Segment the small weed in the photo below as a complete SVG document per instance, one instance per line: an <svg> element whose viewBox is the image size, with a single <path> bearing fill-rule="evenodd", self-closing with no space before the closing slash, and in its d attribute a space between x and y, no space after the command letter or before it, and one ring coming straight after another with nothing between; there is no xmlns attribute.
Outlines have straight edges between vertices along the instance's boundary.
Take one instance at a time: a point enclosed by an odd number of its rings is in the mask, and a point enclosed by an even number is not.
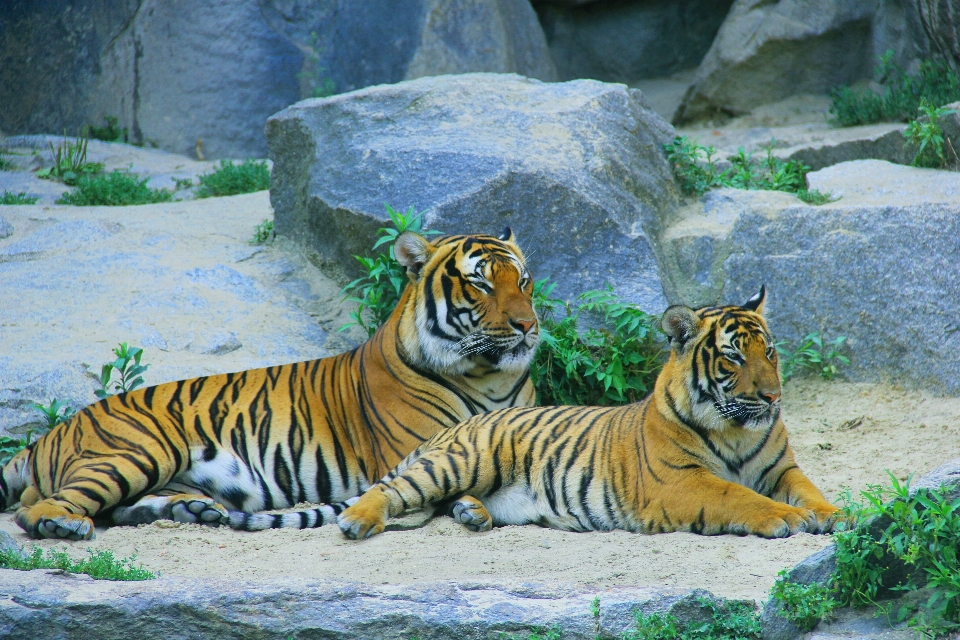
<svg viewBox="0 0 960 640"><path fill-rule="evenodd" d="M102 388L94 391L98 398L104 399L113 393L121 393L134 390L144 382L142 375L150 365L141 365L143 350L137 347L132 347L124 342L112 350L117 357L115 361L104 364L98 380ZM110 390L111 380L114 371L119 372L119 377L113 381L113 391Z"/></svg>
<svg viewBox="0 0 960 640"><path fill-rule="evenodd" d="M196 194L198 198L235 195L249 193L269 189L270 185L270 172L266 162L248 159L237 165L228 160L221 160L219 168L210 173L199 176L199 187Z"/></svg>
<svg viewBox="0 0 960 640"><path fill-rule="evenodd" d="M33 442L35 432L41 436L57 425L67 420L74 415L75 411L64 403L54 399L48 406L37 403L31 403L30 407L42 412L46 423L36 428L28 429L23 438L13 438L6 436L0 436L0 468L8 462L18 453Z"/></svg>
<svg viewBox="0 0 960 640"><path fill-rule="evenodd" d="M623 640L759 640L761 636L759 614L749 605L744 603L728 602L719 605L708 599L700 599L699 604L712 618L707 622L692 622L682 627L676 617L669 613L655 613L646 615L638 611L636 615L636 628L623 634Z"/></svg>
<svg viewBox="0 0 960 640"><path fill-rule="evenodd" d="M777 342L776 346L780 359L782 377L785 382L802 371L807 370L814 372L825 380L832 380L836 375L840 366L849 364L849 359L841 353L842 347L847 338L841 335L830 341L825 341L821 333L815 332L807 335L795 346L785 341Z"/></svg>
<svg viewBox="0 0 960 640"><path fill-rule="evenodd" d="M811 169L797 160L784 161L773 156L773 146L767 147L765 158L758 160L740 148L738 153L729 158L730 167L721 171L717 166L713 157L716 152L714 148L700 145L682 136L663 146L672 167L676 179L684 194L700 196L711 188L728 187L751 190L771 190L792 193L808 204L822 204L835 200L830 196L807 188L806 175Z"/></svg>
<svg viewBox="0 0 960 640"><path fill-rule="evenodd" d="M360 263L365 274L348 284L342 291L345 300L358 304L356 311L349 313L353 321L342 326L339 330L344 330L352 326L361 326L371 337L392 313L408 280L405 268L396 261L392 244L403 231L410 231L425 235L435 234L440 232L422 230L422 218L411 206L404 214L396 211L388 205L385 206L394 228L382 228L378 230L379 237L373 247L374 251L383 245L387 245L387 253L380 253L374 258L354 256Z"/></svg>
<svg viewBox="0 0 960 640"><path fill-rule="evenodd" d="M40 198L28 196L24 191L16 194L5 190L0 198L0 205L34 205Z"/></svg>
<svg viewBox="0 0 960 640"><path fill-rule="evenodd" d="M75 411L64 402L53 399L49 405L44 405L37 403L31 403L30 406L40 412L44 417L46 422L43 428L47 431L68 420L74 415ZM29 440L29 431L28 433L28 442Z"/></svg>
<svg viewBox="0 0 960 640"><path fill-rule="evenodd" d="M255 227L254 236L249 240L249 244L262 244L266 243L274 237L274 220L266 219Z"/></svg>
<svg viewBox="0 0 960 640"><path fill-rule="evenodd" d="M622 302L609 285L605 291L588 291L579 296L573 306L550 297L555 285L541 279L534 284L534 304L540 318L541 344L531 368L531 375L537 390L538 405L605 405L635 402L649 393L662 366L662 341L658 339L658 320L634 305ZM599 326L580 332L578 322L584 312L599 321ZM558 310L563 312L563 318L557 318Z"/></svg>
<svg viewBox="0 0 960 640"><path fill-rule="evenodd" d="M903 133L908 146L917 150L911 165L920 167L933 168L945 168L949 163L944 151L944 145L945 139L943 131L939 124L939 118L957 112L953 110L934 106L923 99L919 111L923 116L911 121ZM951 147L953 158L957 161L957 154L952 148L952 144L947 140Z"/></svg>
<svg viewBox="0 0 960 640"><path fill-rule="evenodd" d="M0 171L13 171L17 170L17 165L14 163L4 158L2 153L0 153Z"/></svg>
<svg viewBox="0 0 960 640"><path fill-rule="evenodd" d="M14 570L58 569L65 572L86 574L95 579L119 581L139 581L157 578L157 574L144 569L142 565L133 566L136 556L117 560L112 551L104 550L90 551L90 558L74 561L66 552L52 548L47 550L46 557L38 546L28 555L18 550L4 549L0 550L0 567Z"/></svg>
<svg viewBox="0 0 960 640"><path fill-rule="evenodd" d="M14 438L7 436L0 436L0 467L4 466L15 456L22 450L27 447L29 443L26 439Z"/></svg>
<svg viewBox="0 0 960 640"><path fill-rule="evenodd" d="M778 614L786 619L803 631L810 631L822 620L828 619L836 605L829 588L818 583L805 584L795 583L788 581L787 570L781 570L771 592L771 596L783 605Z"/></svg>
<svg viewBox="0 0 960 640"><path fill-rule="evenodd" d="M175 185L175 190L178 191L188 189L193 186L193 180L189 178L183 179L173 178Z"/></svg>
<svg viewBox="0 0 960 640"><path fill-rule="evenodd" d="M923 102L934 105L943 105L960 100L960 78L945 61L937 60L922 61L916 74L910 75L893 62L893 51L888 51L881 59L876 69L876 75L883 88L882 95L868 89L856 90L843 86L831 91L832 104L829 111L835 116L835 122L841 126L851 126L886 121L907 121L914 117Z"/></svg>
<svg viewBox="0 0 960 640"><path fill-rule="evenodd" d="M63 194L55 203L82 206L124 206L168 202L172 200L172 193L165 189L152 189L147 186L148 179L140 180L136 174L122 172L117 170L108 174L83 177L78 182L76 191Z"/></svg>
<svg viewBox="0 0 960 640"><path fill-rule="evenodd" d="M308 65L313 67L313 71L302 71L298 74L298 78L307 81L308 86L313 85L310 93L310 97L315 98L325 98L336 94L336 84L334 80L328 76L326 68L320 64L320 56L324 48L320 43L316 32L311 32L311 46L306 56Z"/></svg>
<svg viewBox="0 0 960 640"><path fill-rule="evenodd" d="M37 171L35 175L39 178L58 180L68 185L73 186L79 184L81 180L100 173L104 167L101 163L87 162L87 156L88 138L81 136L72 142L64 133L63 141L55 148L51 141L50 147L54 165Z"/></svg>
<svg viewBox="0 0 960 640"><path fill-rule="evenodd" d="M125 127L122 128L118 127L118 117L108 115L103 117L107 126L101 127L91 125L86 128L87 135L91 138L107 142L120 142L124 143L128 142L128 129Z"/></svg>

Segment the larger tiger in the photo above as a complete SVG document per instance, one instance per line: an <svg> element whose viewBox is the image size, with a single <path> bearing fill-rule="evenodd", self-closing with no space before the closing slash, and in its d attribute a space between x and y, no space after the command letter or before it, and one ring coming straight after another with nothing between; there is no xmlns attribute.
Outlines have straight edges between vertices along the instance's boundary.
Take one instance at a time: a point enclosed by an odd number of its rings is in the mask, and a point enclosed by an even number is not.
<svg viewBox="0 0 960 640"><path fill-rule="evenodd" d="M394 246L396 257L411 279L392 315L370 340L356 349L334 357L168 383L113 396L85 408L9 461L0 474L0 505L5 509L20 500L15 520L30 536L87 539L95 535L93 516L126 526L162 519L227 525L248 530L277 526L276 516L254 512L288 507L303 501L332 503L358 495L429 437L471 416L498 408L535 404L528 368L539 339L539 325L532 303L532 280L510 229L498 238L485 235L445 236L430 242L415 233L400 234Z"/></svg>
<svg viewBox="0 0 960 640"><path fill-rule="evenodd" d="M387 520L407 510L430 506L448 511L456 521L473 530L486 530L495 525L534 523L553 528L576 531L623 529L635 532L687 531L704 534L755 534L765 537L784 537L801 531L822 532L832 530L836 510L796 465L780 414L781 385L776 351L762 313L766 289L743 305L694 309L675 305L665 311L661 323L672 349L651 395L639 403L615 408L587 407L512 408L474 417L424 443L381 482L377 483L339 516L339 526L349 538L366 538L383 531Z"/></svg>

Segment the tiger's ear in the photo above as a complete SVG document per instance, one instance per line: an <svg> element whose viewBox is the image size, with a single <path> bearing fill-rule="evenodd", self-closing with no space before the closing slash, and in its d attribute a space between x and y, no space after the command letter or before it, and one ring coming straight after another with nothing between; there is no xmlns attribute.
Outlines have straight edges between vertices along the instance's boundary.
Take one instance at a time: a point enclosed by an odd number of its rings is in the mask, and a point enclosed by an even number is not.
<svg viewBox="0 0 960 640"><path fill-rule="evenodd" d="M407 231L398 236L393 247L395 257L400 264L406 268L409 277L414 281L418 279L424 266L436 250L425 238L413 232Z"/></svg>
<svg viewBox="0 0 960 640"><path fill-rule="evenodd" d="M498 237L499 240L507 242L515 243L515 236L510 226L506 226Z"/></svg>
<svg viewBox="0 0 960 640"><path fill-rule="evenodd" d="M761 285L759 293L750 298L742 307L744 308L762 315L763 313L763 308L766 296L766 292L765 285Z"/></svg>
<svg viewBox="0 0 960 640"><path fill-rule="evenodd" d="M661 328L670 340L671 346L676 347L682 347L685 343L696 335L699 327L699 322L694 311L690 308L682 305L673 305L664 312L661 319Z"/></svg>

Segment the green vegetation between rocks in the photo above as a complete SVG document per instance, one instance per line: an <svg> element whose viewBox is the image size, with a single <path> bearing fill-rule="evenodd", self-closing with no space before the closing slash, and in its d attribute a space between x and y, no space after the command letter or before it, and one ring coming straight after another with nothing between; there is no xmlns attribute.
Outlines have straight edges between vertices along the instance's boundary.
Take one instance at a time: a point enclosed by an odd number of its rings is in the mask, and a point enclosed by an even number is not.
<svg viewBox="0 0 960 640"><path fill-rule="evenodd" d="M101 163L87 161L88 137L80 136L74 140L70 140L64 131L63 141L55 147L51 141L50 146L53 162L52 166L38 170L35 175L39 178L58 180L70 186L78 185L81 180L100 173L104 169Z"/></svg>
<svg viewBox="0 0 960 640"><path fill-rule="evenodd" d="M0 153L0 171L14 171L18 168L16 164L4 158L2 153Z"/></svg>
<svg viewBox="0 0 960 640"><path fill-rule="evenodd" d="M679 135L673 142L663 145L667 158L673 169L674 175L684 194L700 196L711 188L728 187L751 190L766 190L781 191L793 194L808 204L819 205L836 200L830 196L807 188L806 177L811 168L796 160L785 161L773 156L772 146L767 148L765 158L758 160L740 148L737 154L728 159L729 167L720 169L713 157L716 151L713 147L706 147Z"/></svg>
<svg viewBox="0 0 960 640"><path fill-rule="evenodd" d="M910 74L893 62L893 51L888 51L880 60L875 72L882 89L882 94L868 89L854 89L847 86L838 87L831 92L832 103L830 110L839 126L853 126L886 121L907 121L915 117L922 104L943 105L960 100L960 77L942 60L923 60L916 74Z"/></svg>
<svg viewBox="0 0 960 640"><path fill-rule="evenodd" d="M796 343L782 341L775 343L780 359L781 377L785 381L804 371L814 373L826 380L832 380L837 374L840 366L849 364L849 358L840 353L847 338L842 335L827 342L818 331L807 335Z"/></svg>
<svg viewBox="0 0 960 640"><path fill-rule="evenodd" d="M253 237L247 242L250 244L265 244L273 238L275 237L274 228L274 221L270 219L264 219L261 223L256 226Z"/></svg>
<svg viewBox="0 0 960 640"><path fill-rule="evenodd" d="M95 579L122 581L142 581L156 578L157 574L145 569L142 565L134 566L135 556L118 560L110 550L91 551L89 559L73 560L66 552L52 548L44 555L42 549L35 547L29 555L18 550L0 549L0 568L21 570L48 569L58 569L65 572L86 574Z"/></svg>
<svg viewBox="0 0 960 640"><path fill-rule="evenodd" d="M196 193L197 198L235 195L249 193L269 189L270 185L270 172L266 161L248 159L239 164L235 164L229 160L221 160L220 165L215 171L199 176L199 186Z"/></svg>
<svg viewBox="0 0 960 640"><path fill-rule="evenodd" d="M119 119L115 116L108 115L103 117L107 125L102 127L91 125L85 128L88 137L107 142L116 143L128 143L128 129L125 127L122 128L118 126Z"/></svg>
<svg viewBox="0 0 960 640"><path fill-rule="evenodd" d="M944 116L956 113L956 111L942 107L935 107L924 100L919 108L921 116L909 122L903 133L907 146L915 150L915 155L911 163L912 166L931 168L946 168L951 162L960 163L960 158L949 139L945 138L944 133L938 122ZM945 142L951 153L947 154L944 148Z"/></svg>
<svg viewBox="0 0 960 640"><path fill-rule="evenodd" d="M0 198L0 205L34 205L39 199L39 197L32 197L27 195L26 192L14 193L5 190Z"/></svg>
<svg viewBox="0 0 960 640"><path fill-rule="evenodd" d="M911 496L909 481L902 483L888 471L890 486L873 485L861 492L862 501L854 501L847 494L844 514L849 524L833 535L836 546L836 569L828 585L800 585L789 582L782 572L770 595L782 604L780 614L802 629L812 629L820 619L828 618L836 606L873 607L893 623L906 621L927 637L938 637L960 630L960 498L948 500L942 490L919 489ZM885 604L879 600L893 592L908 596ZM891 565L901 565L909 570L905 573L897 570Z"/></svg>
<svg viewBox="0 0 960 640"><path fill-rule="evenodd" d="M108 174L91 175L79 178L76 183L77 190L63 194L55 203L82 206L122 206L171 202L173 193L165 189L152 189L147 186L148 179L141 179L135 174L116 170Z"/></svg>
<svg viewBox="0 0 960 640"><path fill-rule="evenodd" d="M640 612L636 613L636 629L625 633L622 640L758 640L762 637L759 616L755 609L748 604L739 602L724 602L719 604L709 599L703 598L698 601L707 618L681 624L675 616L669 613L655 613L647 615Z"/></svg>

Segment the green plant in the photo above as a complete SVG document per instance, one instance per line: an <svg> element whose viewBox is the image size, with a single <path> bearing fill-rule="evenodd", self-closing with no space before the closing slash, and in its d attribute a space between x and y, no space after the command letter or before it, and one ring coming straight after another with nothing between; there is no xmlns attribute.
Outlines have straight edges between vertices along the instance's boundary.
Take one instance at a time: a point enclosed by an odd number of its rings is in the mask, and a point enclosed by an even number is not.
<svg viewBox="0 0 960 640"><path fill-rule="evenodd" d="M889 615L889 608L876 603L882 588L899 591L922 591L925 598L917 606L903 606L896 615L897 620L907 620L930 637L960 629L960 551L957 544L960 539L960 497L949 501L941 491L922 488L911 495L908 480L902 484L889 470L890 487L873 485L861 493L864 503L852 503L847 507L852 526L834 535L837 549L837 568L830 584L841 605L875 605ZM903 583L893 584L889 567L892 558L913 568ZM881 522L887 525L878 533L871 523Z"/></svg>
<svg viewBox="0 0 960 640"><path fill-rule="evenodd" d="M789 582L786 569L779 573L770 595L782 604L778 614L788 620L803 631L810 631L822 620L828 619L836 605L835 601L828 587L818 583L804 584Z"/></svg>
<svg viewBox="0 0 960 640"><path fill-rule="evenodd" d="M623 634L623 640L759 640L761 636L759 614L748 604L740 602L726 602L718 604L709 599L702 598L697 602L709 617L707 621L692 621L682 626L672 613L662 613L644 614L640 611L636 612L636 628Z"/></svg>
<svg viewBox="0 0 960 640"><path fill-rule="evenodd" d="M181 179L173 177L173 180L175 184L175 190L178 191L190 188L193 186L193 180L190 178Z"/></svg>
<svg viewBox="0 0 960 640"><path fill-rule="evenodd" d="M99 174L104 166L100 163L87 161L88 138L80 135L76 140L70 141L64 132L63 141L55 147L51 141L50 147L54 165L37 171L35 175L39 178L59 180L68 185L73 186L79 184L83 178Z"/></svg>
<svg viewBox="0 0 960 640"><path fill-rule="evenodd" d="M172 193L165 189L152 189L147 186L148 179L140 180L136 174L122 172L115 170L109 174L83 177L78 180L76 191L64 193L55 203L82 206L119 206L149 204L172 201Z"/></svg>
<svg viewBox="0 0 960 640"><path fill-rule="evenodd" d="M795 345L785 341L777 342L776 346L780 359L782 377L785 382L802 371L809 370L814 372L825 380L832 380L836 375L840 366L849 364L850 360L840 352L847 337L839 336L830 341L825 341L822 335L816 331L804 337Z"/></svg>
<svg viewBox="0 0 960 640"><path fill-rule="evenodd" d="M6 436L0 436L0 468L4 465L23 449L30 445L34 440L33 436L36 431L40 436L62 422L64 422L74 415L75 410L54 398L48 406L32 402L29 406L41 412L46 420L45 424L27 430L23 438L13 438Z"/></svg>
<svg viewBox="0 0 960 640"><path fill-rule="evenodd" d="M0 153L0 171L14 171L18 168L16 164L4 158L2 153Z"/></svg>
<svg viewBox="0 0 960 640"><path fill-rule="evenodd" d="M117 560L112 551L106 550L90 551L90 558L74 561L66 552L52 548L48 550L45 557L40 547L34 547L31 554L26 554L19 550L7 549L0 549L0 568L22 570L47 569L58 569L65 572L86 574L95 579L122 581L137 581L157 578L157 574L147 570L141 566L133 566L136 556Z"/></svg>
<svg viewBox="0 0 960 640"><path fill-rule="evenodd" d="M832 103L830 109L836 123L842 126L851 126L886 121L907 121L916 114L923 101L935 105L943 105L960 100L960 76L943 60L923 60L916 73L911 75L893 62L893 52L889 51L881 57L874 73L882 86L882 93L877 93L869 89L856 90L846 86L837 87L831 93Z"/></svg>
<svg viewBox="0 0 960 640"><path fill-rule="evenodd" d="M274 220L266 219L255 227L254 235L248 244L264 244L274 237Z"/></svg>
<svg viewBox="0 0 960 640"><path fill-rule="evenodd" d="M943 131L939 124L939 118L957 112L953 110L934 106L923 99L918 111L924 116L911 120L903 133L908 146L917 150L911 165L930 168L944 168L949 164L944 151L944 145L945 139ZM957 160L957 153L953 150L954 159ZM950 145L952 151L952 144L947 140Z"/></svg>
<svg viewBox="0 0 960 640"><path fill-rule="evenodd" d="M44 405L37 403L31 403L30 406L40 412L44 417L46 421L43 429L50 430L59 424L68 420L74 415L75 410L68 406L66 402L61 402L54 398L49 405Z"/></svg>
<svg viewBox="0 0 960 640"><path fill-rule="evenodd" d="M113 371L119 372L119 377L113 381L113 393L121 393L134 390L144 382L142 375L150 365L141 365L143 350L137 347L129 346L125 341L112 350L117 359L103 365L98 381L102 388L95 391L95 395L102 399L111 395L110 387Z"/></svg>
<svg viewBox="0 0 960 640"><path fill-rule="evenodd" d="M767 147L765 157L758 160L740 148L737 153L728 159L730 167L720 171L713 157L716 151L713 147L706 147L691 141L683 135L664 145L667 158L673 169L674 175L682 191L687 194L700 196L711 188L728 187L751 190L768 190L781 191L793 194L808 204L822 204L836 200L830 196L807 188L806 175L811 169L797 160L785 161L773 156L773 145Z"/></svg>
<svg viewBox="0 0 960 640"><path fill-rule="evenodd" d="M306 55L308 67L313 67L313 71L301 71L298 75L298 79L306 82L308 86L312 86L310 93L311 98L325 98L336 94L336 82L327 75L327 70L320 62L320 55L323 50L316 32L311 32L311 45Z"/></svg>
<svg viewBox="0 0 960 640"><path fill-rule="evenodd" d="M541 280L534 284L534 303L540 318L541 345L531 366L531 376L537 389L538 403L542 405L604 405L634 402L649 393L662 366L662 341L658 339L658 320L635 306L621 301L609 285L604 291L589 291L581 294L573 306L551 297L554 284ZM582 332L578 326L582 314L589 314L598 324ZM563 311L563 317L557 318L558 311Z"/></svg>
<svg viewBox="0 0 960 640"><path fill-rule="evenodd" d="M87 126L87 132L90 137L99 140L109 142L121 142L126 143L128 140L128 129L125 127L122 128L118 127L118 117L107 115L103 117L107 125L103 127L93 125Z"/></svg>
<svg viewBox="0 0 960 640"><path fill-rule="evenodd" d="M29 205L36 204L40 197L29 197L24 191L16 194L5 190L0 198L0 205Z"/></svg>
<svg viewBox="0 0 960 640"><path fill-rule="evenodd" d="M266 162L248 159L237 165L228 160L221 160L218 168L210 173L199 176L199 187L196 193L197 198L243 194L268 189L270 185L270 171Z"/></svg>
<svg viewBox="0 0 960 640"><path fill-rule="evenodd" d="M398 236L405 231L410 231L425 235L437 234L437 231L424 231L422 227L422 217L411 207L404 213L397 212L389 204L385 206L394 228L379 228L378 233L379 237L373 247L374 251L387 244L387 253L379 253L373 258L355 256L365 274L348 284L342 291L345 300L358 304L357 309L349 314L353 321L342 326L339 330L344 330L352 326L361 326L371 337L392 313L408 280L405 268L395 259L393 244Z"/></svg>

